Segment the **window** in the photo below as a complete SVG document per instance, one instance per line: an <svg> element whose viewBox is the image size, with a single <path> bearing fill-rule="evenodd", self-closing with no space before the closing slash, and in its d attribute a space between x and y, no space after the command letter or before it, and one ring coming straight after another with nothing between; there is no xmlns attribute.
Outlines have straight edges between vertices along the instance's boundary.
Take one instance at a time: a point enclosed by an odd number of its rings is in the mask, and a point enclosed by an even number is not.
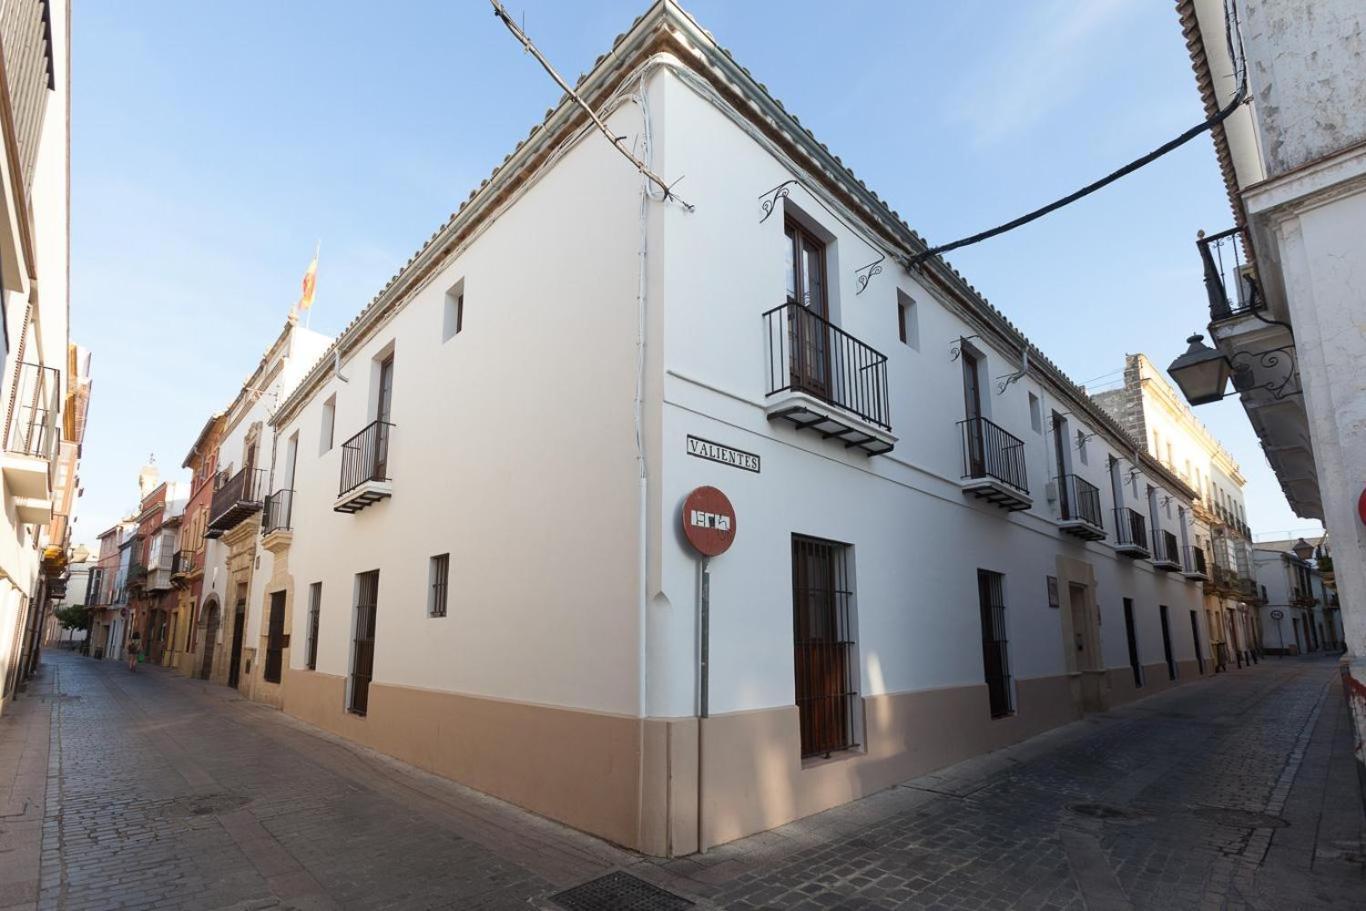
<svg viewBox="0 0 1366 911"><path fill-rule="evenodd" d="M429 566L429 584L428 617L445 617L447 613L447 597L449 561L449 553L430 557Z"/></svg>
<svg viewBox="0 0 1366 911"><path fill-rule="evenodd" d="M795 693L799 716L801 753L803 758L824 755L856 746L855 712L859 674L854 625L852 584L848 566L849 546L830 541L792 535L792 562Z"/></svg>
<svg viewBox="0 0 1366 911"><path fill-rule="evenodd" d="M315 582L310 585L309 593L307 637L306 644L306 666L308 670L316 670L322 582Z"/></svg>
<svg viewBox="0 0 1366 911"><path fill-rule="evenodd" d="M322 407L320 437L320 455L332 450L334 444L335 414L336 399L335 394L325 401Z"/></svg>
<svg viewBox="0 0 1366 911"><path fill-rule="evenodd" d="M1031 426L1034 432L1042 434L1041 404L1038 397L1032 392L1028 394L1029 408Z"/></svg>
<svg viewBox="0 0 1366 911"><path fill-rule="evenodd" d="M1154 457L1160 459L1161 447L1161 440L1159 431L1155 428L1153 431L1153 450L1152 450Z"/></svg>
<svg viewBox="0 0 1366 911"><path fill-rule="evenodd" d="M983 649L984 675L988 690L990 710L992 718L1004 717L1013 713L1013 705L1008 657L1008 638L1004 599L1004 575L979 568L977 573Z"/></svg>
<svg viewBox="0 0 1366 911"><path fill-rule="evenodd" d="M443 310L443 331L442 338L443 342L448 341L462 331L463 325L464 289L463 279L446 292Z"/></svg>
<svg viewBox="0 0 1366 911"><path fill-rule="evenodd" d="M1133 610L1133 599L1125 597L1123 601L1124 618L1128 649L1128 654L1135 687L1142 688L1144 684L1143 671L1140 659L1136 634Z"/></svg>
<svg viewBox="0 0 1366 911"><path fill-rule="evenodd" d="M354 714L365 715L368 709L368 691L373 677L379 571L374 570L355 575L355 609L348 710Z"/></svg>
<svg viewBox="0 0 1366 911"><path fill-rule="evenodd" d="M1078 430L1076 434L1077 438L1077 448L1082 465L1088 464L1087 441L1087 437L1083 430Z"/></svg>
<svg viewBox="0 0 1366 911"><path fill-rule="evenodd" d="M897 305L899 340L915 350L919 350L918 320L916 302L902 291L898 290L897 295Z"/></svg>

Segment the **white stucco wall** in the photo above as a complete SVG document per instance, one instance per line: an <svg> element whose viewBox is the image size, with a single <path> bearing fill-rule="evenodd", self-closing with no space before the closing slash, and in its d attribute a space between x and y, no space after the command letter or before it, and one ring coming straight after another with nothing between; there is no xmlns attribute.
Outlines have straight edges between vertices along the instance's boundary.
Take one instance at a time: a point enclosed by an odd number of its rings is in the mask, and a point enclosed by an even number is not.
<svg viewBox="0 0 1366 911"><path fill-rule="evenodd" d="M680 500L695 486L711 483L727 492L737 510L739 531L733 550L712 562L712 711L723 712L793 704L791 534L808 534L854 545L863 693L890 693L982 682L983 673L976 568L1005 572L1013 674L1022 678L1062 674L1066 665L1060 613L1047 605L1045 576L1057 574L1057 554L1089 560L1096 570L1105 665L1127 667L1121 598L1134 597L1141 653L1149 664L1163 660L1158 604L1169 604L1176 660L1193 660L1188 611L1200 609L1200 586L1115 556L1108 544L1085 545L1058 534L1046 489L1053 472L1049 414L1072 411L1030 377L997 394L993 383L982 390L988 417L1026 442L1033 509L1012 516L964 497L958 486L962 460L957 422L963 418L962 365L949 357L952 341L979 333L892 263L859 296L853 270L878 254L799 187L783 203L830 237L828 271L832 318L843 328L888 356L893 431L901 438L892 454L870 458L764 417L767 358L763 312L784 302L784 230L781 212L760 225L759 195L793 176L720 113L675 78L666 76L664 152L671 173L688 173L698 207L695 213L665 212L663 485L662 594L651 602L649 714L678 717L693 712L696 563L676 532ZM1115 527L1106 456L1130 457L1098 437L1088 442L1088 465L1072 449L1072 469L1100 488L1107 529ZM761 455L763 474L742 472L685 455L688 433ZM917 301L919 351L897 340L897 288ZM977 340L992 380L1018 369L1017 361ZM1032 430L1027 399L1031 391L1043 400L1044 433ZM1126 487L1126 504L1147 515L1146 479L1140 479L1138 498ZM1162 516L1163 527L1175 531L1175 502ZM1095 429L1068 414L1070 431Z"/></svg>

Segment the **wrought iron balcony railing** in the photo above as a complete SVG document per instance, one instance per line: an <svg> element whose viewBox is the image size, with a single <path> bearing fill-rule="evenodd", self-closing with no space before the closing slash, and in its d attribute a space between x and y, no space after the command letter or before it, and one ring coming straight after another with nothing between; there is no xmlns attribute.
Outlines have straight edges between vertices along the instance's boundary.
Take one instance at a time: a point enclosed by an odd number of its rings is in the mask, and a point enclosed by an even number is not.
<svg viewBox="0 0 1366 911"><path fill-rule="evenodd" d="M1153 541L1152 560L1163 568L1175 569L1181 566L1181 557L1179 543L1175 534L1167 530L1153 529Z"/></svg>
<svg viewBox="0 0 1366 911"><path fill-rule="evenodd" d="M1120 507L1115 510L1116 522L1116 546L1122 553L1149 555L1149 542L1146 520L1142 514L1129 507Z"/></svg>
<svg viewBox="0 0 1366 911"><path fill-rule="evenodd" d="M1028 494L1028 483L1024 443L986 418L978 417L959 422L964 462L963 479L993 478Z"/></svg>
<svg viewBox="0 0 1366 911"><path fill-rule="evenodd" d="M390 435L394 425L390 422L375 420L342 445L339 496L344 496L367 482L382 482L390 480L388 473L388 452Z"/></svg>
<svg viewBox="0 0 1366 911"><path fill-rule="evenodd" d="M294 492L292 489L281 489L267 497L264 508L262 528L263 535L276 531L284 531L292 529L292 500Z"/></svg>
<svg viewBox="0 0 1366 911"><path fill-rule="evenodd" d="M1075 474L1067 474L1059 479L1060 514L1063 521L1078 521L1085 522L1099 529L1103 529L1101 498L1099 488Z"/></svg>
<svg viewBox="0 0 1366 911"><path fill-rule="evenodd" d="M195 552L190 550L180 550L175 553L172 560L171 573L173 576L180 575L186 575L194 571L195 567Z"/></svg>
<svg viewBox="0 0 1366 911"><path fill-rule="evenodd" d="M60 411L60 372L55 368L25 362L21 367L13 399L13 414L6 449L11 452L45 459L51 464L55 458L60 437L58 422Z"/></svg>
<svg viewBox="0 0 1366 911"><path fill-rule="evenodd" d="M1264 309L1265 301L1253 267L1250 263L1245 250L1246 239L1241 229L1236 227L1207 237L1202 232L1197 241L1204 271L1204 278L1210 307L1211 321L1218 321Z"/></svg>
<svg viewBox="0 0 1366 911"><path fill-rule="evenodd" d="M205 537L216 538L235 527L262 508L267 477L267 469L245 468L230 476L221 472L215 483L215 487L210 506L209 519Z"/></svg>
<svg viewBox="0 0 1366 911"><path fill-rule="evenodd" d="M1184 572L1190 576L1208 577L1207 561L1203 548L1192 546L1186 546L1186 560L1184 566Z"/></svg>
<svg viewBox="0 0 1366 911"><path fill-rule="evenodd" d="M768 397L789 390L804 393L847 412L885 431L891 431L886 356L799 303L787 303L764 313L768 348Z"/></svg>

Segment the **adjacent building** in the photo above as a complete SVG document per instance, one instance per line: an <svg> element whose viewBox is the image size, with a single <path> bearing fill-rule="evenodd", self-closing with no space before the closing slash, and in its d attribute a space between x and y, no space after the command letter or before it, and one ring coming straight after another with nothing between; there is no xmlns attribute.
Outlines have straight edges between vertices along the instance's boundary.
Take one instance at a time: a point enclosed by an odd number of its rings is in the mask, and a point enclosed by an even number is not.
<svg viewBox="0 0 1366 911"><path fill-rule="evenodd" d="M1144 354L1126 355L1121 388L1094 393L1092 397L1116 418L1134 440L1196 492L1188 520L1187 559L1203 583L1205 617L1209 634L1210 658L1217 670L1257 661L1262 647L1260 597L1254 572L1252 532L1247 520L1243 491L1246 482L1235 459L1195 416L1180 394Z"/></svg>
<svg viewBox="0 0 1366 911"><path fill-rule="evenodd" d="M201 609L212 674L312 723L622 844L658 855L686 854L809 814L1213 670L1195 501L1211 497L1090 398L944 260L919 257L926 244L674 2L659 0L583 76L577 88L656 169L688 176L690 206L660 194L563 99L324 352L321 345L291 382L247 384L280 392L269 408L240 397L225 413ZM734 546L704 564L685 542L684 526L734 529ZM681 509L698 487L719 488L734 509Z"/></svg>
<svg viewBox="0 0 1366 911"><path fill-rule="evenodd" d="M69 198L69 4L63 0L7 0L0 19L0 184L0 342L4 346L0 390L4 522L0 522L0 713L36 666L41 636L52 598L58 597L66 571L69 518L85 405L75 397L88 395L86 359L72 352L68 329Z"/></svg>
<svg viewBox="0 0 1366 911"><path fill-rule="evenodd" d="M1261 616L1266 652L1273 654L1303 654L1322 651L1336 654L1342 641L1341 621L1337 595L1320 570L1319 541L1264 541L1257 544L1255 550L1257 580L1262 593Z"/></svg>
<svg viewBox="0 0 1366 911"><path fill-rule="evenodd" d="M1357 721L1359 751L1366 742L1366 372L1366 334L1362 330L1362 288L1366 272L1366 136L1366 67L1359 37L1366 29L1366 8L1357 0L1183 0L1176 4L1206 111L1233 111L1211 133L1232 208L1232 226L1213 226L1196 240L1204 271L1212 349L1193 336L1191 351L1171 368L1193 404L1218 399L1231 379L1292 508L1302 517L1322 519L1330 537L1347 647L1346 682Z"/></svg>

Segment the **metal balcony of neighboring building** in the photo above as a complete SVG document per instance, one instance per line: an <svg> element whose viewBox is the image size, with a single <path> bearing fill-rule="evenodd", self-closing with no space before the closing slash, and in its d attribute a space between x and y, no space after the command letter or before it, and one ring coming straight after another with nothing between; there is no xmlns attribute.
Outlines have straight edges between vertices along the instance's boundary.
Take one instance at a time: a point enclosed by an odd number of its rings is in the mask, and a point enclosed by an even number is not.
<svg viewBox="0 0 1366 911"><path fill-rule="evenodd" d="M355 513L374 503L391 496L393 491L388 469L389 464L388 451L394 425L390 422L375 420L342 445L339 493L333 509L338 512Z"/></svg>
<svg viewBox="0 0 1366 911"><path fill-rule="evenodd" d="M890 425L886 356L799 303L787 303L764 313L768 353L767 415L770 420L786 420L800 429L806 429L871 455L891 452L897 440Z"/></svg>
<svg viewBox="0 0 1366 911"><path fill-rule="evenodd" d="M1194 546L1186 546L1186 558L1183 568L1183 575L1188 579L1195 581L1204 581L1209 579L1205 554L1202 548Z"/></svg>
<svg viewBox="0 0 1366 911"><path fill-rule="evenodd" d="M1009 511L1025 510L1033 504L1029 492L1024 443L986 418L977 417L958 422L964 462L964 469L960 486L964 491Z"/></svg>
<svg viewBox="0 0 1366 911"><path fill-rule="evenodd" d="M1237 227L1211 235L1201 234L1197 240L1209 305L1210 331L1214 347L1229 360L1232 383L1293 510L1305 518L1322 518L1323 508L1298 365L1298 354L1284 299L1284 289L1273 283L1268 287L1249 253L1247 235Z"/></svg>
<svg viewBox="0 0 1366 911"><path fill-rule="evenodd" d="M1060 514L1059 527L1063 532L1088 541L1099 541L1106 537L1103 521L1100 492L1096 486L1074 474L1067 474L1058 479L1057 486Z"/></svg>
<svg viewBox="0 0 1366 911"><path fill-rule="evenodd" d="M1167 572L1178 571L1182 569L1181 555L1179 543L1175 534L1169 531L1154 529L1152 534L1153 540L1152 560L1154 568Z"/></svg>
<svg viewBox="0 0 1366 911"><path fill-rule="evenodd" d="M265 468L245 468L230 476L223 472L216 476L205 538L216 538L231 530L262 509L268 472Z"/></svg>
<svg viewBox="0 0 1366 911"><path fill-rule="evenodd" d="M14 501L19 522L25 524L47 524L53 516L53 474L60 438L60 372L55 368L25 362L20 369L12 400L9 432L0 462L7 488Z"/></svg>
<svg viewBox="0 0 1366 911"><path fill-rule="evenodd" d="M1128 507L1121 507L1115 510L1116 539L1115 550L1120 555L1138 558L1148 558L1150 554L1146 520L1143 515Z"/></svg>
<svg viewBox="0 0 1366 911"><path fill-rule="evenodd" d="M196 571L195 551L190 550L180 550L174 554L172 560L171 575L173 580L191 575Z"/></svg>

